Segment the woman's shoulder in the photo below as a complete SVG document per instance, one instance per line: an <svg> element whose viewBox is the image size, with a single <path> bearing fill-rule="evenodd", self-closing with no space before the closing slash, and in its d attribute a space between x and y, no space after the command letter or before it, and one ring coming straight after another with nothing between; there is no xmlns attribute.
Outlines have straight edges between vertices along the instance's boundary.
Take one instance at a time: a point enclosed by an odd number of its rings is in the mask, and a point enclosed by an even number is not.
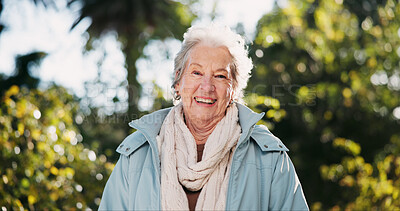
<svg viewBox="0 0 400 211"><path fill-rule="evenodd" d="M137 131L127 136L117 148L116 151L121 154L128 156L139 148L147 142L153 140L147 140L144 133L148 135L148 137L155 137L158 133L165 118L171 109L172 108L166 108L164 109L158 110L149 114L145 115L138 119L132 120L129 124L130 127L137 130Z"/></svg>
<svg viewBox="0 0 400 211"><path fill-rule="evenodd" d="M127 156L128 156L135 151L144 144L146 143L146 139L144 135L141 132L137 131L136 131L125 138L117 148L116 151L121 154Z"/></svg>
<svg viewBox="0 0 400 211"><path fill-rule="evenodd" d="M283 143L279 138L272 134L266 126L262 125L255 125L255 126L250 136L259 146L262 150L263 151L289 151L289 150Z"/></svg>

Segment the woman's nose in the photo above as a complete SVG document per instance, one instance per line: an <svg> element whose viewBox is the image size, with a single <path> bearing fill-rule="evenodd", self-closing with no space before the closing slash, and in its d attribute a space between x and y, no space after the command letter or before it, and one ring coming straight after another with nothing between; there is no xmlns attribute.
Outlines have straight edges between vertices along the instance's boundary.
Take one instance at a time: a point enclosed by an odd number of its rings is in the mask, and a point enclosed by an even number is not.
<svg viewBox="0 0 400 211"><path fill-rule="evenodd" d="M215 91L215 87L212 81L211 77L203 77L203 79L201 81L200 88L205 91L208 92L210 92Z"/></svg>

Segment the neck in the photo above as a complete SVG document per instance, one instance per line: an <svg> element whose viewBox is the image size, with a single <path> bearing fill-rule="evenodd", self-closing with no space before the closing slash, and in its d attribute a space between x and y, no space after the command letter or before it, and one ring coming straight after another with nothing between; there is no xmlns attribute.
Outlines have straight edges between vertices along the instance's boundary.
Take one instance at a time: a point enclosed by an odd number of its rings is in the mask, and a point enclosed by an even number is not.
<svg viewBox="0 0 400 211"><path fill-rule="evenodd" d="M185 115L184 118L185 118L185 122L189 130L193 136L196 142L196 144L205 144L205 143L217 125L219 121L224 117L220 117L214 118L210 120L206 120L192 119L188 116Z"/></svg>

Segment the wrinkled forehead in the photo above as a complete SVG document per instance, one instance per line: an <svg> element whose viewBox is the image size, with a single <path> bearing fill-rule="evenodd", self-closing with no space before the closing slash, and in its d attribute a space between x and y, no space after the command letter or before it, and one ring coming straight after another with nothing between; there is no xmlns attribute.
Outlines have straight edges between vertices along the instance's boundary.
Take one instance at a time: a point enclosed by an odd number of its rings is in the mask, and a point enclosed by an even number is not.
<svg viewBox="0 0 400 211"><path fill-rule="evenodd" d="M188 56L185 67L191 67L189 66L194 65L202 67L210 67L219 69L223 68L229 70L232 63L232 57L227 47L223 46L219 46L217 47L210 45L202 43L196 45L189 51Z"/></svg>

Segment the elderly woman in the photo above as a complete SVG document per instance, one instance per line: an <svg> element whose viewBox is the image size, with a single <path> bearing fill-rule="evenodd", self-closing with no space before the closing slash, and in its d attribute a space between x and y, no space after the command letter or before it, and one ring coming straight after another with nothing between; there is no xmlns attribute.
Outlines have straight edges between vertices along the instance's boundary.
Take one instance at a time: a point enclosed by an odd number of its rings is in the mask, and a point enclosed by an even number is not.
<svg viewBox="0 0 400 211"><path fill-rule="evenodd" d="M129 125L138 131L127 137L117 149L121 155L105 187L99 210L257 210L308 210L307 204L293 165L287 154L288 149L266 127L255 125L264 115L255 113L240 103L252 66L243 39L228 28L211 27L191 27L185 34L182 48L175 58L175 78L172 86L175 91L175 100L178 101L174 107L158 111L133 121Z"/></svg>

